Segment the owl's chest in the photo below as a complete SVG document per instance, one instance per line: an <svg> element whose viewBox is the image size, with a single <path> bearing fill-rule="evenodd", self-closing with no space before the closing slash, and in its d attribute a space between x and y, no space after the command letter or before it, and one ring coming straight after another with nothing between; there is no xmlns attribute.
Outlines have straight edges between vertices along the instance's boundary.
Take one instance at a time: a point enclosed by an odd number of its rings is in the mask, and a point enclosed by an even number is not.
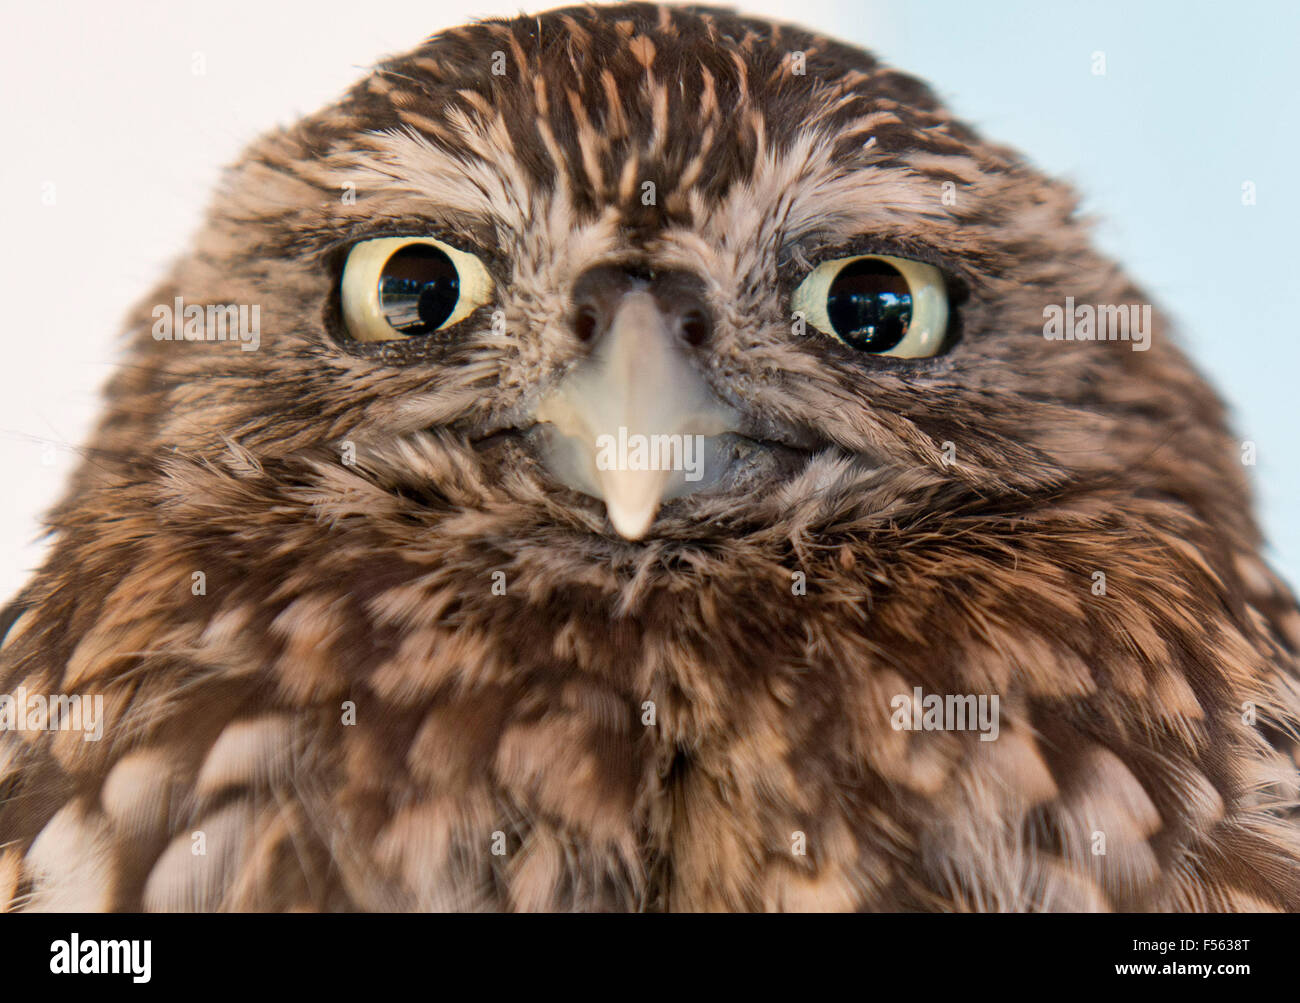
<svg viewBox="0 0 1300 1003"><path fill-rule="evenodd" d="M392 900L367 904L439 909L650 910L852 908L862 903L864 867L881 871L880 861L865 861L858 817L869 792L846 762L844 706L809 667L782 663L778 652L751 666L720 659L714 666L691 655L675 661L668 650L599 664L550 664L449 690L419 705L359 712L356 726L344 730L342 769L349 779L341 789L338 822L360 840L356 888L384 888Z"/></svg>

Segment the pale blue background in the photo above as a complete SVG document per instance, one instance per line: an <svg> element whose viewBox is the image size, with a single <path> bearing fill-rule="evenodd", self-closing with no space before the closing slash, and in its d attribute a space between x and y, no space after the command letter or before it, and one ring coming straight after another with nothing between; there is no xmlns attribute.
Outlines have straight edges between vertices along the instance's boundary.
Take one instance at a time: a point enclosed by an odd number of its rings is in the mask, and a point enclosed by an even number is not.
<svg viewBox="0 0 1300 1003"><path fill-rule="evenodd" d="M951 108L989 137L1016 146L1047 172L1069 179L1084 196L1083 210L1100 218L1095 238L1177 320L1183 343L1230 402L1236 434L1257 443L1258 463L1251 470L1273 565L1296 587L1300 584L1300 447L1297 442L1297 376L1300 372L1297 315L1300 310L1300 208L1300 4L1293 2L971 2L967 0L911 0L837 5L840 33L930 83ZM1090 55L1098 49L1106 53L1106 75L1093 76ZM1255 181L1257 205L1241 205L1241 184Z"/></svg>

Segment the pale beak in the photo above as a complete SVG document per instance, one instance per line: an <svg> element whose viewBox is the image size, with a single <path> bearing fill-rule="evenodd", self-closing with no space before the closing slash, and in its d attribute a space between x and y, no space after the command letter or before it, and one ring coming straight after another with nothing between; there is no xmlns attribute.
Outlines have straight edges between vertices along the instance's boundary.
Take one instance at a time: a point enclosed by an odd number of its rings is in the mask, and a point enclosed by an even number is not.
<svg viewBox="0 0 1300 1003"><path fill-rule="evenodd" d="M596 348L539 405L535 419L550 425L543 450L548 468L566 485L604 501L612 527L626 539L637 540L646 535L664 499L687 494L715 481L720 463L716 437L736 429L736 414L713 393L686 352L652 294L639 290L626 293Z"/></svg>

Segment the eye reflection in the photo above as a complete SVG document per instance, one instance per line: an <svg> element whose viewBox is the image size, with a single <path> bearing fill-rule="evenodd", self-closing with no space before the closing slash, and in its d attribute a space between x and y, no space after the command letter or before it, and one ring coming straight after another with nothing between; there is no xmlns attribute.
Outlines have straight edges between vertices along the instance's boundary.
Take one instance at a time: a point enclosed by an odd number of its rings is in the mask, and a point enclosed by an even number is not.
<svg viewBox="0 0 1300 1003"><path fill-rule="evenodd" d="M855 260L844 267L831 283L827 296L826 312L836 335L853 347L872 352L884 352L896 346L906 337L912 318L912 298L908 282L898 269L887 262L873 258Z"/></svg>
<svg viewBox="0 0 1300 1003"><path fill-rule="evenodd" d="M379 282L379 299L381 312L390 325L404 335L413 336L426 334L437 330L453 313L459 298L459 277L456 267L447 255L437 247L424 244L411 244L395 252L385 264Z"/></svg>

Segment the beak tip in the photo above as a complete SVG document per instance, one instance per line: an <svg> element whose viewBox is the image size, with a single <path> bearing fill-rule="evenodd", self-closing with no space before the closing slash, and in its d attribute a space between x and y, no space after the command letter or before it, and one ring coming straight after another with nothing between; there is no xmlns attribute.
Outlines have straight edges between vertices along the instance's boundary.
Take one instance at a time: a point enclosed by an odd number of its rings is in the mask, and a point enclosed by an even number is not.
<svg viewBox="0 0 1300 1003"><path fill-rule="evenodd" d="M615 530L627 540L641 540L648 532L655 519L664 496L665 478L662 472L616 469L598 470L596 474L600 497L604 500L607 517Z"/></svg>
<svg viewBox="0 0 1300 1003"><path fill-rule="evenodd" d="M625 510L616 506L611 506L607 503L607 515L615 530L626 539L633 541L642 539L648 531L654 520L656 509L652 508L638 512Z"/></svg>

